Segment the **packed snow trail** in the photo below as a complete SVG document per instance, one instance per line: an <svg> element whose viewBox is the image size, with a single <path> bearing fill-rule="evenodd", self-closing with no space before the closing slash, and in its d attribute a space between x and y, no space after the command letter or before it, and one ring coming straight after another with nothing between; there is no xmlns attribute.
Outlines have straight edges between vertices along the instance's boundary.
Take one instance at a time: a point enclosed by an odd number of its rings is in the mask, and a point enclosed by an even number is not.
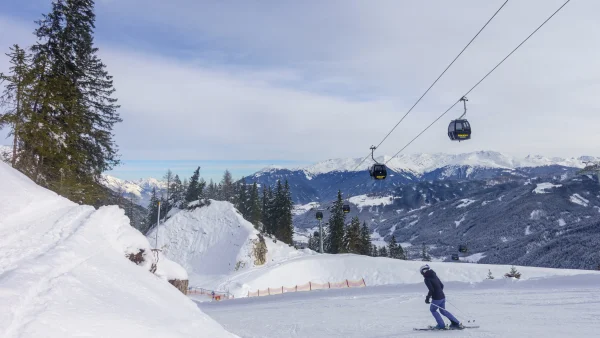
<svg viewBox="0 0 600 338"><path fill-rule="evenodd" d="M423 332L412 331L416 327L423 327L436 324L425 302L426 287L422 284L400 285L294 293L275 296L248 298L212 303L198 303L199 307L230 331L244 337L453 337L597 337L600 318L600 274L584 275L551 277L521 281L510 279L489 280L476 284L452 282L445 283L448 309L466 324L469 319L475 319L480 328L459 331Z"/></svg>
<svg viewBox="0 0 600 338"><path fill-rule="evenodd" d="M80 206L36 185L24 176L0 161L0 337L64 337L68 336L143 337L229 337L233 336L202 312L188 299L164 279L171 278L187 278L185 271L179 266L163 257L159 262L156 276L149 272L147 266L138 266L124 257L128 253L137 253L141 248L149 252L150 247L145 237L130 226L124 211L115 206L101 208L97 210L90 206Z"/></svg>

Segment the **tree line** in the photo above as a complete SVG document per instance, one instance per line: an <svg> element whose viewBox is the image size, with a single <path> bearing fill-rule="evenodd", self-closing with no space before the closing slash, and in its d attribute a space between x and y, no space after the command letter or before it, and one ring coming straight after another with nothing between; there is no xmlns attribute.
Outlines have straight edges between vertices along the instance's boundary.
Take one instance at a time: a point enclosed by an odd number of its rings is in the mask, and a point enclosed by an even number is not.
<svg viewBox="0 0 600 338"><path fill-rule="evenodd" d="M29 177L38 184L54 191L76 202L95 205L102 204L107 192L100 183L101 174L119 164L117 150L112 131L115 124L121 122L112 78L106 70L106 66L97 55L98 50L94 45L94 0L54 0L52 4L52 10L38 21L35 33L37 40L34 45L24 49L17 44L13 45L7 54L10 66L7 74L0 73L0 83L4 88L0 96L0 129L8 127L13 138L11 161L12 166Z"/></svg>
<svg viewBox="0 0 600 338"><path fill-rule="evenodd" d="M234 181L230 172L226 169L220 182L216 183L211 179L208 184L200 175L201 167L198 167L189 179L182 180L169 169L163 178L166 182L165 195L159 195L154 187L148 207L148 223L149 227L156 224L160 205L161 220L165 219L173 208L182 209L192 209L206 205L211 200L227 201L232 203L240 213L242 217L254 225L256 229L288 244L293 244L293 230L292 215L293 203L289 183L278 181L274 187L268 186L262 186L261 192L257 183L246 184L245 180Z"/></svg>
<svg viewBox="0 0 600 338"><path fill-rule="evenodd" d="M372 244L370 232L365 221L361 224L357 216L352 218L350 223L346 225L346 215L343 210L344 203L341 191L338 191L337 199L330 208L330 216L324 227L324 236L323 240L324 252L334 254L349 253L379 257L387 257L406 260L406 255L401 245L397 243L395 236L393 236L387 246L379 248ZM320 251L320 233L317 231L309 235L308 244L309 248L316 251Z"/></svg>

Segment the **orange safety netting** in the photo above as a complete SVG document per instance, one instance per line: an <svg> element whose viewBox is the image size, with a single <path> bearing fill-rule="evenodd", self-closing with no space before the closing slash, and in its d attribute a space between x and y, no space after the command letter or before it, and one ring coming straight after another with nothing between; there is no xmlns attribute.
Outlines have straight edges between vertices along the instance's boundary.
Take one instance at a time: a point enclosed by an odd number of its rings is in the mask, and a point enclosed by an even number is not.
<svg viewBox="0 0 600 338"><path fill-rule="evenodd" d="M274 295L290 292L307 291L327 289L354 288L352 287L365 287L366 285L364 279L356 280L357 281L347 280L336 282L317 283L311 282L305 284L292 287L287 287L283 286L275 288L268 288L263 290L251 291L248 292L248 297L252 297Z"/></svg>

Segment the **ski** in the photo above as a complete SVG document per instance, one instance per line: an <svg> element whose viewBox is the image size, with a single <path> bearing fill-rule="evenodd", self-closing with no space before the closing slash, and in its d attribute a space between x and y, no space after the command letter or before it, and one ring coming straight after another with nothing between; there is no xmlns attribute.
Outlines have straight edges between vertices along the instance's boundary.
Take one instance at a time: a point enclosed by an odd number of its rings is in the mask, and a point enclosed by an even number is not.
<svg viewBox="0 0 600 338"><path fill-rule="evenodd" d="M474 326L468 325L470 326L463 326L460 328L452 328L448 326L442 329L438 329L437 327L433 326L429 326L425 328L413 328L413 330L418 331L438 331L453 330L472 329L478 328L481 326Z"/></svg>

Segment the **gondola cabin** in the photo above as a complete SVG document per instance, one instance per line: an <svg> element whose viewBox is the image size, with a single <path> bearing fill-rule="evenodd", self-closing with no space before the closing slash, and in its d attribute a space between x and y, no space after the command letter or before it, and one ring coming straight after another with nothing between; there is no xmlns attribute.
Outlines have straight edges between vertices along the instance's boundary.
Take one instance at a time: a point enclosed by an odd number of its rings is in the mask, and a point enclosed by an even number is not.
<svg viewBox="0 0 600 338"><path fill-rule="evenodd" d="M374 164L370 169L370 176L377 180L382 180L386 178L387 176L387 169L385 165L383 164Z"/></svg>
<svg viewBox="0 0 600 338"><path fill-rule="evenodd" d="M454 141L458 141L469 140L471 137L471 127L469 122L465 119L458 119L450 122L448 129L448 135L450 139Z"/></svg>
<svg viewBox="0 0 600 338"><path fill-rule="evenodd" d="M454 261L458 261L459 259L459 255L457 254L452 254L451 259Z"/></svg>
<svg viewBox="0 0 600 338"><path fill-rule="evenodd" d="M342 207L344 213L349 213L350 211L350 206L347 204L343 205L343 209Z"/></svg>
<svg viewBox="0 0 600 338"><path fill-rule="evenodd" d="M462 253L467 253L468 251L468 249L466 245L459 245L459 252Z"/></svg>
<svg viewBox="0 0 600 338"><path fill-rule="evenodd" d="M322 220L323 218L323 213L321 211L317 211L316 214L316 219L318 220Z"/></svg>

